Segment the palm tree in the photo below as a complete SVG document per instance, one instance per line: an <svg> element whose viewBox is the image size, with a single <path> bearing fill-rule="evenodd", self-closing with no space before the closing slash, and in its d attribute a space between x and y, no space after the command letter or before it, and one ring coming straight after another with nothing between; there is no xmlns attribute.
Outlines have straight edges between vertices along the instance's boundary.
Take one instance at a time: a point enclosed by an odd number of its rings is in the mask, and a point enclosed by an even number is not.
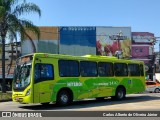
<svg viewBox="0 0 160 120"><path fill-rule="evenodd" d="M5 39L7 34L9 34L13 35L16 39L17 33L20 35L22 41L23 40L27 37L31 41L33 48L33 52L36 52L35 46L31 38L27 33L27 31L31 31L35 33L39 40L40 35L40 31L38 27L37 27L29 20L24 19L20 19L20 16L31 13L36 13L40 16L41 16L41 12L40 8L36 5L32 3L27 3L26 0L0 0L0 35L2 42L2 92L6 92L5 83Z"/></svg>

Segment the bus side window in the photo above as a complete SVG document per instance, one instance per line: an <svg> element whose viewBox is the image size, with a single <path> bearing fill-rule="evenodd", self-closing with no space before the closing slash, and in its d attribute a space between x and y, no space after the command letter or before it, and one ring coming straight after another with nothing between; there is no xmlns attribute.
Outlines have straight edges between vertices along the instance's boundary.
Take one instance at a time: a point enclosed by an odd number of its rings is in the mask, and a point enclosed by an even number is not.
<svg viewBox="0 0 160 120"><path fill-rule="evenodd" d="M97 68L99 69L99 75L101 76L105 76L106 75L105 71L106 70L102 67Z"/></svg>
<svg viewBox="0 0 160 120"><path fill-rule="evenodd" d="M117 76L121 76L121 72L120 68L116 68L115 71L115 75Z"/></svg>
<svg viewBox="0 0 160 120"><path fill-rule="evenodd" d="M144 69L142 64L140 64L140 70L141 76L144 76Z"/></svg>
<svg viewBox="0 0 160 120"><path fill-rule="evenodd" d="M59 76L62 77L78 77L79 75L79 62L75 60L60 60L58 61L59 69Z"/></svg>
<svg viewBox="0 0 160 120"><path fill-rule="evenodd" d="M114 66L115 76L128 76L128 73L127 64L123 63L115 63Z"/></svg>
<svg viewBox="0 0 160 120"><path fill-rule="evenodd" d="M99 62L98 65L98 72L100 77L109 77L113 76L113 63L109 62Z"/></svg>
<svg viewBox="0 0 160 120"><path fill-rule="evenodd" d="M84 71L86 70L81 69L81 76L87 76L87 72Z"/></svg>
<svg viewBox="0 0 160 120"><path fill-rule="evenodd" d="M35 67L35 81L39 82L37 81L48 80L53 80L54 78L54 72L53 65L49 64L36 64Z"/></svg>
<svg viewBox="0 0 160 120"><path fill-rule="evenodd" d="M53 72L52 65L44 64L43 67L43 75L41 76L44 76L46 78L53 78Z"/></svg>
<svg viewBox="0 0 160 120"><path fill-rule="evenodd" d="M81 76L86 77L94 77L98 75L97 72L97 63L96 62L88 61L81 61L80 64L80 70Z"/></svg>
<svg viewBox="0 0 160 120"><path fill-rule="evenodd" d="M140 69L139 64L135 64L131 63L133 64L128 64L128 68L129 70L130 76L140 76Z"/></svg>

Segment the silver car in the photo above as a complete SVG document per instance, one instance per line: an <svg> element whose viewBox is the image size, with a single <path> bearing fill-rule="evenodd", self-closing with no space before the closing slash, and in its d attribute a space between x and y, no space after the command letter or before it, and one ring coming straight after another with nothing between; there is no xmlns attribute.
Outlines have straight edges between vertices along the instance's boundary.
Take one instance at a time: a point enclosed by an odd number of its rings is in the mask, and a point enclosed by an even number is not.
<svg viewBox="0 0 160 120"><path fill-rule="evenodd" d="M160 84L157 83L153 81L147 81L146 84L146 91L149 92L159 93L160 91Z"/></svg>

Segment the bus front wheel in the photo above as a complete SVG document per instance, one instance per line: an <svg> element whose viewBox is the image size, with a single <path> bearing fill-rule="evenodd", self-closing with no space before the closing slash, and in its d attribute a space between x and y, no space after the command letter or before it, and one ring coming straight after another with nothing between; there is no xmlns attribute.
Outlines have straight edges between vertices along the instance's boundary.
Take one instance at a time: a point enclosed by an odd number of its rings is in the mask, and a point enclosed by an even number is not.
<svg viewBox="0 0 160 120"><path fill-rule="evenodd" d="M112 99L115 100L121 100L125 99L126 94L125 90L126 89L122 87L118 87L116 91L115 96L112 96Z"/></svg>
<svg viewBox="0 0 160 120"><path fill-rule="evenodd" d="M70 92L67 91L67 90L63 90L58 93L58 94L56 103L60 106L65 106L69 105L72 101L72 97L70 93Z"/></svg>

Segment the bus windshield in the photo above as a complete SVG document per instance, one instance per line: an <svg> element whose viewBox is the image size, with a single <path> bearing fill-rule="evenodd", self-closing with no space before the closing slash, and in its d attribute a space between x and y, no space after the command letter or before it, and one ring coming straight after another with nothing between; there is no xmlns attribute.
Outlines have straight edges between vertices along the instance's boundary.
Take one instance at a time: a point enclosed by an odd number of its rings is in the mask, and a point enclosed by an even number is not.
<svg viewBox="0 0 160 120"><path fill-rule="evenodd" d="M13 89L16 90L24 90L30 83L30 77L31 67L31 63L29 64L23 63L25 64L19 65L15 68L15 69L13 81Z"/></svg>

